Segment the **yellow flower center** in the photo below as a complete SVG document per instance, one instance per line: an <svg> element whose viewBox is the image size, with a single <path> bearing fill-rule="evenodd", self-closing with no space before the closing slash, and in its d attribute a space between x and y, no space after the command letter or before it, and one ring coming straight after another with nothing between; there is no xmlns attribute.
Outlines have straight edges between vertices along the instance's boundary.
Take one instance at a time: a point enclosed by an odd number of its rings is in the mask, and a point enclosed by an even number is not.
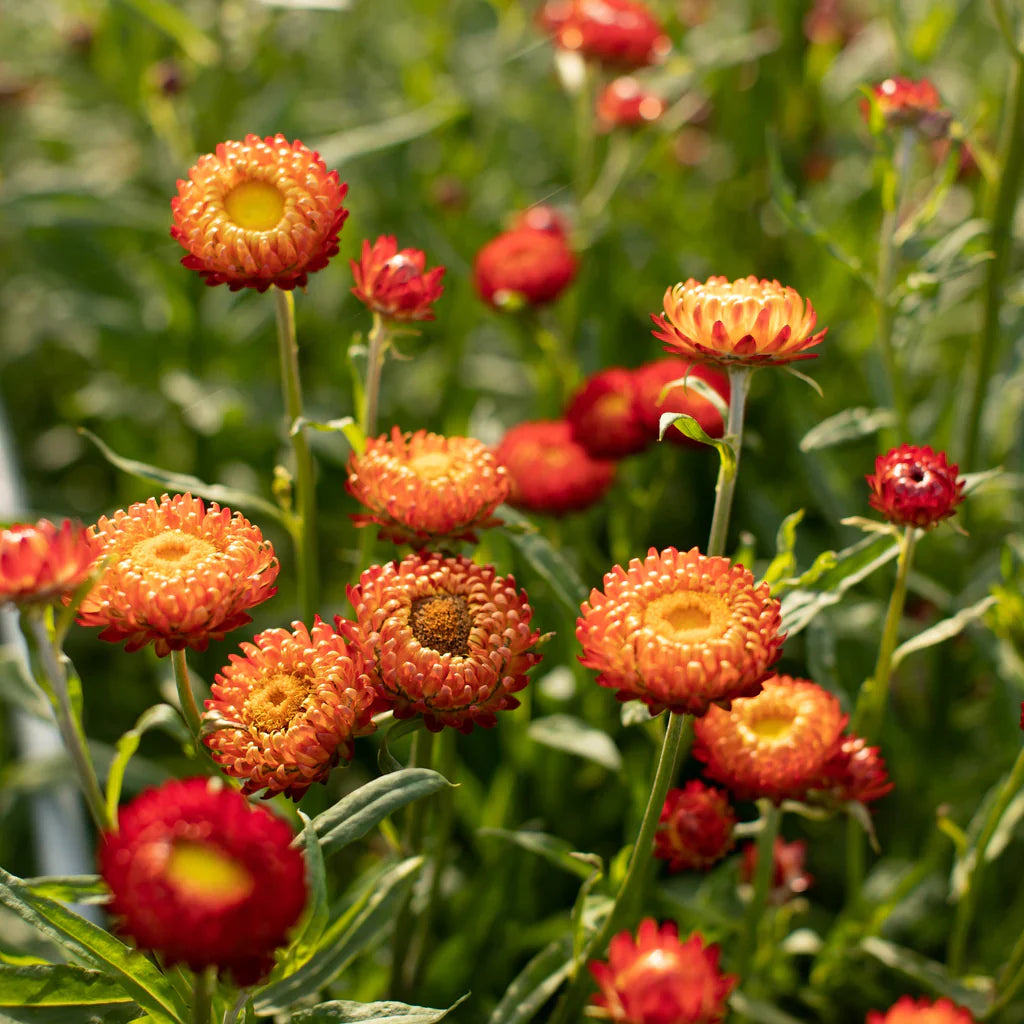
<svg viewBox="0 0 1024 1024"><path fill-rule="evenodd" d="M242 713L246 723L262 731L273 732L286 729L300 710L314 685L312 676L278 672L255 683L243 706Z"/></svg>
<svg viewBox="0 0 1024 1024"><path fill-rule="evenodd" d="M464 657L469 655L468 642L472 621L465 598L453 595L441 594L416 599L413 603L409 621L413 635L421 646L441 653Z"/></svg>
<svg viewBox="0 0 1024 1024"><path fill-rule="evenodd" d="M163 572L172 570L178 575L218 552L216 546L209 541L186 533L178 529L172 529L140 541L133 546L130 553L131 560L139 569Z"/></svg>
<svg viewBox="0 0 1024 1024"><path fill-rule="evenodd" d="M255 887L255 881L248 870L228 855L206 843L193 840L175 839L165 869L166 878L188 899L221 904L237 902L248 896Z"/></svg>
<svg viewBox="0 0 1024 1024"><path fill-rule="evenodd" d="M240 183L227 193L224 199L224 206L229 216L234 223L243 229L257 231L268 231L275 228L283 216L285 204L284 197L276 187L268 182L254 180Z"/></svg>
<svg viewBox="0 0 1024 1024"><path fill-rule="evenodd" d="M795 716L777 712L759 717L747 723L749 730L759 739L770 741L776 741L785 737L792 729Z"/></svg>
<svg viewBox="0 0 1024 1024"><path fill-rule="evenodd" d="M727 627L729 618L729 606L725 601L715 595L699 592L686 591L665 594L651 601L645 609L643 620L646 627L651 628L660 638L677 643L696 643L723 635Z"/></svg>
<svg viewBox="0 0 1024 1024"><path fill-rule="evenodd" d="M410 458L409 463L410 468L420 477L425 480L430 481L449 475L452 463L451 455L446 452L423 452Z"/></svg>

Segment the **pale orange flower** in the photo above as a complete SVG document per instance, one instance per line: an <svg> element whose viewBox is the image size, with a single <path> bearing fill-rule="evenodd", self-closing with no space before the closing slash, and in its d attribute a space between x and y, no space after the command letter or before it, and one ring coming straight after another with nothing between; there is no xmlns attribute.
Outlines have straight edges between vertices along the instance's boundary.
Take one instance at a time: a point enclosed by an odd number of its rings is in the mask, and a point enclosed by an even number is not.
<svg viewBox="0 0 1024 1024"><path fill-rule="evenodd" d="M49 604L71 595L88 577L100 553L100 545L91 535L88 529L65 518L59 526L43 518L35 524L15 524L0 531L0 607L9 602L21 606L31 604Z"/></svg>

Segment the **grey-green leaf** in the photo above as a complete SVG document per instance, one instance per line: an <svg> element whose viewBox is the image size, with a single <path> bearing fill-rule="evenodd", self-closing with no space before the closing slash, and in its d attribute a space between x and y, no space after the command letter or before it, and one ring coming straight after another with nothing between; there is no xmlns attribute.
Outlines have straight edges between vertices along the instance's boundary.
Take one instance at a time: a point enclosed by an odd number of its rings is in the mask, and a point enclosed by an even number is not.
<svg viewBox="0 0 1024 1024"><path fill-rule="evenodd" d="M534 742L593 761L616 773L622 766L622 757L615 743L606 733L589 725L576 717L564 714L556 714L532 720L527 729L527 734Z"/></svg>
<svg viewBox="0 0 1024 1024"><path fill-rule="evenodd" d="M366 1003L338 1000L322 1003L314 1007L292 1013L291 1024L359 1024L371 1021L381 1024L437 1024L466 999L468 994L446 1009L436 1009L416 1006L390 1001Z"/></svg>

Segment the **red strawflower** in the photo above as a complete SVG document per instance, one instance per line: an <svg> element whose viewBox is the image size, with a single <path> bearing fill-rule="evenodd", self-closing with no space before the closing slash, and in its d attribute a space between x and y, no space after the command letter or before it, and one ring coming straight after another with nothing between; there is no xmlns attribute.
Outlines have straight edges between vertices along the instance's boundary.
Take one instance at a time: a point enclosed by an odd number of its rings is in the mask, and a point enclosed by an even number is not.
<svg viewBox="0 0 1024 1024"><path fill-rule="evenodd" d="M727 999L738 980L735 976L722 974L718 968L719 950L715 945L705 947L703 937L697 932L684 942L679 941L676 923L668 922L659 927L653 919L647 917L639 924L635 941L629 930L616 934L609 943L608 961L591 961L588 966L601 991L591 1000L615 1024L718 1024L725 1016Z"/></svg>
<svg viewBox="0 0 1024 1024"><path fill-rule="evenodd" d="M787 844L781 837L776 837L773 846L773 871L769 901L776 905L784 904L794 897L807 891L815 879L805 871L806 851L806 842L801 839ZM741 879L748 884L753 884L758 860L757 843L751 842L744 847L740 868Z"/></svg>
<svg viewBox="0 0 1024 1024"><path fill-rule="evenodd" d="M351 292L372 311L391 321L421 321L434 319L433 305L439 298L444 290L441 284L446 268L440 266L425 271L426 253L416 249L398 249L395 236L381 235L371 246L368 240L363 240L361 261L349 261L356 284Z"/></svg>
<svg viewBox="0 0 1024 1024"><path fill-rule="evenodd" d="M850 734L843 736L839 747L823 767L821 776L812 784L812 791L807 794L810 802L835 807L851 802L870 803L887 794L894 787L887 775L885 764L878 747L868 746L863 738Z"/></svg>
<svg viewBox="0 0 1024 1024"><path fill-rule="evenodd" d="M929 79L913 80L898 75L883 81L872 88L872 94L888 128L914 127L930 138L938 138L945 135L951 121L951 114L943 107L941 99L935 87ZM870 113L870 105L867 100L861 100L861 110L867 117Z"/></svg>
<svg viewBox="0 0 1024 1024"><path fill-rule="evenodd" d="M42 518L34 525L16 523L0 532L0 608L9 602L21 606L33 604L50 604L70 596L87 579L101 552L101 544L91 536L90 529L65 518L59 526Z"/></svg>
<svg viewBox="0 0 1024 1024"><path fill-rule="evenodd" d="M521 227L500 234L482 247L476 255L473 274L474 284L481 298L496 309L515 307L520 303L539 305L556 300L573 280L577 271L577 261L562 234L556 230Z"/></svg>
<svg viewBox="0 0 1024 1024"><path fill-rule="evenodd" d="M711 367L692 363L680 358L665 358L645 364L634 372L634 393L637 404L636 413L649 439L656 440L659 434L661 417L665 412L683 413L692 416L709 436L717 438L724 434L725 426L722 415L713 404L693 389L680 383L661 397L668 384L674 381L698 379L711 386L728 405L730 397L730 387L727 375ZM665 432L664 439L683 446L702 447L700 443L689 438L673 426Z"/></svg>
<svg viewBox="0 0 1024 1024"><path fill-rule="evenodd" d="M177 180L178 196L170 200L174 221L170 234L189 252L181 264L200 273L209 285L227 283L232 291L251 286L262 292L272 285L287 290L306 286L308 274L323 268L338 250L338 235L349 212L341 205L348 189L334 170L329 172L318 154L299 141L289 143L282 134L262 139L250 133L244 140L219 143L214 154L203 155L190 170L188 179Z"/></svg>
<svg viewBox="0 0 1024 1024"><path fill-rule="evenodd" d="M875 474L865 476L871 491L868 503L893 523L927 530L955 514L956 507L963 501L964 480L957 478L958 466L948 464L945 452L935 453L930 446L921 447L905 444L875 458Z"/></svg>
<svg viewBox="0 0 1024 1024"><path fill-rule="evenodd" d="M614 127L628 127L654 122L660 117L666 108L666 102L661 97L645 88L641 83L631 76L624 76L615 79L606 86L599 95L596 104L596 113L599 127L606 131Z"/></svg>
<svg viewBox="0 0 1024 1024"><path fill-rule="evenodd" d="M543 30L552 34L555 44L562 49L577 52L587 58L611 65L636 68L655 63L663 59L671 48L670 40L649 8L637 0L547 0L538 13L538 23Z"/></svg>
<svg viewBox="0 0 1024 1024"><path fill-rule="evenodd" d="M536 204L516 214L512 221L511 230L517 230L523 228L542 231L559 235L563 238L567 239L569 235L569 225L564 215L558 210L553 207L543 204Z"/></svg>
<svg viewBox="0 0 1024 1024"><path fill-rule="evenodd" d="M239 792L206 778L175 780L146 791L120 810L118 831L103 834L99 851L99 870L113 894L110 910L119 920L119 928L143 949L156 952L167 966L182 962L197 973L212 965L230 973L237 985L253 985L273 967L273 951L284 943L306 904L305 864L300 851L291 846L293 832L285 822L264 809L251 806Z"/></svg>
<svg viewBox="0 0 1024 1024"><path fill-rule="evenodd" d="M640 404L637 400L634 374L625 368L611 367L590 376L573 397L565 413L565 419L570 424L573 440L584 447L591 456L598 459L619 459L644 450L651 441L649 425L640 418Z"/></svg>
<svg viewBox="0 0 1024 1024"><path fill-rule="evenodd" d="M508 469L510 484L509 504L527 511L553 515L560 515L587 508L601 499L614 482L615 462L593 458L581 444L574 440L572 427L566 420L523 422L509 429L496 449L496 459Z"/></svg>
<svg viewBox="0 0 1024 1024"><path fill-rule="evenodd" d="M670 789L661 812L654 842L654 856L668 861L668 869L673 872L688 870L706 870L727 854L734 844L732 832L737 820L727 794L698 780L692 780L682 789Z"/></svg>
<svg viewBox="0 0 1024 1024"><path fill-rule="evenodd" d="M967 1009L958 1006L949 999L944 997L934 1001L924 997L915 1000L908 995L904 995L886 1011L869 1011L865 1024L975 1024L975 1019Z"/></svg>

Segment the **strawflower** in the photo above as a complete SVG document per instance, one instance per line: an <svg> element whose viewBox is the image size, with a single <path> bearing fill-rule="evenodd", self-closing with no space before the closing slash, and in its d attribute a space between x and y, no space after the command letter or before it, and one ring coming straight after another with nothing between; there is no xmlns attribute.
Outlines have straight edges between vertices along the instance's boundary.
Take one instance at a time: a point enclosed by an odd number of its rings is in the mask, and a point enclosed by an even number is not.
<svg viewBox="0 0 1024 1024"><path fill-rule="evenodd" d="M658 439L661 416L667 412L682 413L692 416L709 436L716 438L723 435L725 426L721 412L694 388L680 384L672 388L661 398L668 384L677 380L701 380L715 390L727 405L730 397L730 387L728 377L717 369L699 364L692 364L683 359L669 357L645 364L634 372L634 393L636 404L636 414L649 438L653 440ZM689 438L673 426L665 432L664 439L676 444L700 448L700 443Z"/></svg>
<svg viewBox="0 0 1024 1024"><path fill-rule="evenodd" d="M537 230L559 235L566 240L569 236L570 227L565 215L557 209L545 204L535 204L517 213L514 217L511 224L511 230L526 229Z"/></svg>
<svg viewBox="0 0 1024 1024"><path fill-rule="evenodd" d="M654 714L663 710L703 716L713 704L728 706L733 699L757 695L782 651L780 606L764 584L757 587L750 571L722 557L703 556L696 548L684 553L670 547L660 553L651 548L645 560L633 559L625 571L618 565L605 575L603 591L593 590L577 621L576 635L583 648L580 663L599 672L597 683L617 690L619 700L641 699Z"/></svg>
<svg viewBox="0 0 1024 1024"><path fill-rule="evenodd" d="M924 997L915 1000L908 995L904 995L886 1011L869 1011L865 1024L975 1024L975 1019L967 1009L958 1006L949 999L944 997L934 1001Z"/></svg>
<svg viewBox="0 0 1024 1024"><path fill-rule="evenodd" d="M881 798L893 789L893 784L888 777L884 761L878 747L869 746L862 737L850 734L842 736L839 747L823 766L821 774L812 784L807 797L809 802L835 808L851 802L867 804Z"/></svg>
<svg viewBox="0 0 1024 1024"><path fill-rule="evenodd" d="M211 965L230 973L237 985L253 985L273 967L273 951L286 942L288 932L300 916L306 902L305 866L301 852L292 846L293 832L284 821L262 808L251 806L240 793L205 777L172 781L143 793L119 811L119 830L103 834L99 851L99 870L114 896L110 908L121 930L143 949L157 953L166 965L183 963L198 973Z"/></svg>
<svg viewBox="0 0 1024 1024"><path fill-rule="evenodd" d="M935 87L929 79L913 80L899 75L885 80L872 87L872 96L888 128L915 127L930 138L940 138L946 134L951 120L951 114L944 107ZM861 104L862 113L870 114L870 104L865 99Z"/></svg>
<svg viewBox="0 0 1024 1024"><path fill-rule="evenodd" d="M607 131L614 127L628 127L646 124L656 121L666 110L666 102L662 97L647 89L636 79L630 76L624 76L615 79L606 86L599 95L595 105L598 124L601 129Z"/></svg>
<svg viewBox="0 0 1024 1024"><path fill-rule="evenodd" d="M964 481L957 476L959 466L949 464L944 452L934 452L930 446L921 447L905 444L876 458L874 474L865 476L871 491L868 503L894 524L929 530L941 521L954 515L957 507L963 500Z"/></svg>
<svg viewBox="0 0 1024 1024"><path fill-rule="evenodd" d="M565 414L566 421L570 424L573 440L584 447L591 456L598 459L619 459L644 450L652 440L649 425L640 417L640 404L637 399L634 373L622 367L611 367L589 377L572 398Z"/></svg>
<svg viewBox="0 0 1024 1024"><path fill-rule="evenodd" d="M207 509L201 500L188 494L147 500L101 518L91 530L100 542L106 565L97 583L79 606L78 623L103 628L100 639L126 643L126 651L136 651L152 641L159 656L187 648L204 651L210 642L251 621L246 611L277 593L275 583L279 567L271 545L257 528L241 515L212 502Z"/></svg>
<svg viewBox="0 0 1024 1024"><path fill-rule="evenodd" d="M371 245L368 240L363 241L360 261L349 261L356 284L350 291L370 310L391 321L425 321L434 319L433 305L443 293L442 279L446 268L440 266L425 271L426 253L416 249L398 249L395 237L382 235Z"/></svg>
<svg viewBox="0 0 1024 1024"><path fill-rule="evenodd" d="M671 872L708 869L728 853L734 842L732 832L737 820L727 794L698 780L691 780L682 788L669 790L659 820L658 830L655 834L654 856L668 861L668 867Z"/></svg>
<svg viewBox="0 0 1024 1024"><path fill-rule="evenodd" d="M649 8L637 0L547 0L538 13L538 24L543 30L552 34L555 44L562 49L579 53L586 58L610 65L636 69L662 60L671 48L670 40Z"/></svg>
<svg viewBox="0 0 1024 1024"><path fill-rule="evenodd" d="M575 278L578 263L561 231L528 227L520 227L498 235L479 250L474 260L473 279L476 290L483 300L496 309L515 308L523 304L537 306L556 300Z"/></svg>
<svg viewBox="0 0 1024 1024"><path fill-rule="evenodd" d="M87 528L64 518L59 526L42 518L34 525L16 523L0 532L0 608L9 602L21 606L34 604L43 605L53 603L71 595L88 577L100 553L100 546Z"/></svg>
<svg viewBox="0 0 1024 1024"><path fill-rule="evenodd" d="M805 871L806 851L806 841L798 840L788 843L780 837L776 837L773 844L773 872L768 899L772 904L780 905L807 891L815 879ZM752 842L745 845L740 865L740 877L747 884L753 884L758 860L757 843Z"/></svg>
<svg viewBox="0 0 1024 1024"><path fill-rule="evenodd" d="M244 140L219 143L214 154L203 155L189 171L189 178L177 181L178 195L171 202L174 223L170 233L188 252L181 264L200 273L209 285L227 283L232 291L251 286L262 292L272 285L287 290L306 286L308 274L323 268L338 250L338 235L349 212L341 205L348 189L335 171L328 171L323 160L300 141L290 143L280 134L262 139L250 133Z"/></svg>

